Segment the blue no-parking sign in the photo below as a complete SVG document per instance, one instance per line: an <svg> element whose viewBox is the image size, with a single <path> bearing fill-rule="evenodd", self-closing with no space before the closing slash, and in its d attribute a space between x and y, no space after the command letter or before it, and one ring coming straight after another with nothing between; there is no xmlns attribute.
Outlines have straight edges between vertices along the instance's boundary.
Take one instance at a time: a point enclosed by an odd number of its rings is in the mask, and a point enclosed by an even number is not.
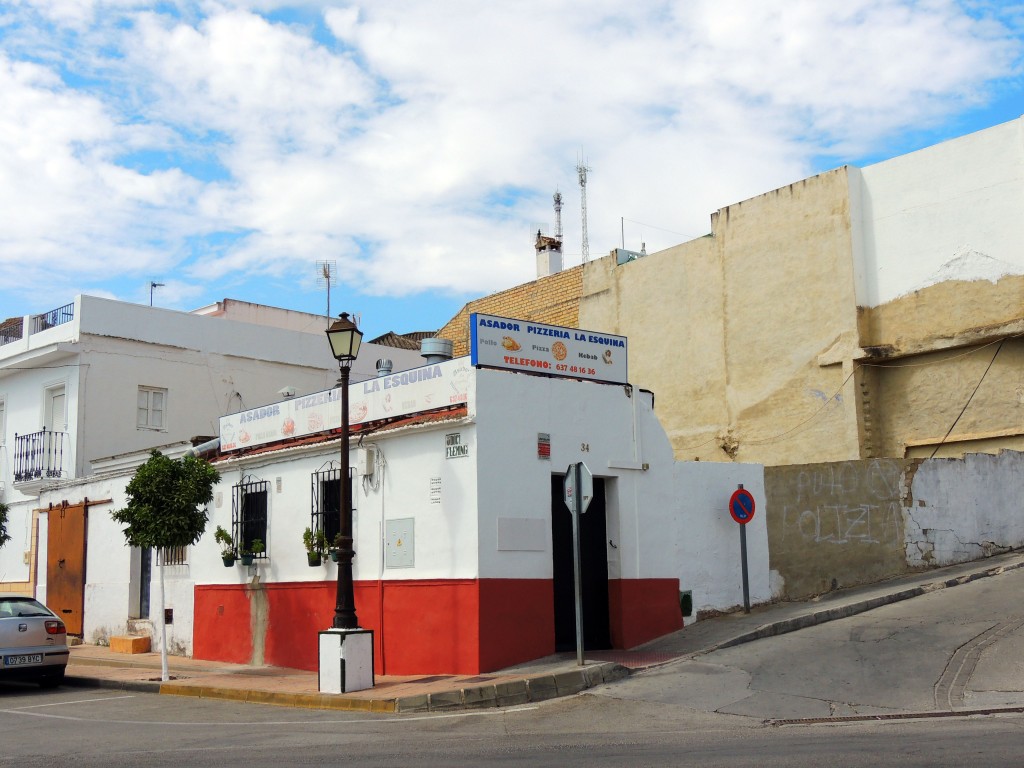
<svg viewBox="0 0 1024 768"><path fill-rule="evenodd" d="M743 488L739 488L732 495L729 501L729 511L733 519L739 524L744 525L749 522L754 516L756 506L755 501L751 493Z"/></svg>

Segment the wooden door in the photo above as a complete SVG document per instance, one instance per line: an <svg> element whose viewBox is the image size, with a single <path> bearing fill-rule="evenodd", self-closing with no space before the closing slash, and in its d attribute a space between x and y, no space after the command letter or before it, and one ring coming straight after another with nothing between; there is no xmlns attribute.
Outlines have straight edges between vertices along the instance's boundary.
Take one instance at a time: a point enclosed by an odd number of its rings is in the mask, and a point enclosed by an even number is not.
<svg viewBox="0 0 1024 768"><path fill-rule="evenodd" d="M82 636L85 582L86 531L88 502L72 506L64 502L59 506L53 506L48 513L47 566L47 578L46 605L66 623L68 635Z"/></svg>

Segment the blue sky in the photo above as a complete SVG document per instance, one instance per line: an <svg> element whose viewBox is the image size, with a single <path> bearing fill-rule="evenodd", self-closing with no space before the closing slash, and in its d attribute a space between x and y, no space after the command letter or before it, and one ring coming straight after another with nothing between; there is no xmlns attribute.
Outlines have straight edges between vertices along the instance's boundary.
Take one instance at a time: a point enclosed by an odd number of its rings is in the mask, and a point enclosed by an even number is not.
<svg viewBox="0 0 1024 768"><path fill-rule="evenodd" d="M327 308L316 262L335 263L331 310L357 312L368 335L438 328L469 300L534 278L533 233L555 229L551 195L561 190L567 267L581 259L580 197L574 165L582 157L591 169L587 189L589 246L593 258L619 246L654 251L706 233L713 210L845 163L861 166L1019 117L1024 111L1024 3L965 0L664 0L523 0L516 2L374 0L365 4L261 1L136 3L132 0L13 0L0 5L0 316L45 312L84 293L148 304L152 281L154 305L189 310L227 297L322 314Z"/></svg>

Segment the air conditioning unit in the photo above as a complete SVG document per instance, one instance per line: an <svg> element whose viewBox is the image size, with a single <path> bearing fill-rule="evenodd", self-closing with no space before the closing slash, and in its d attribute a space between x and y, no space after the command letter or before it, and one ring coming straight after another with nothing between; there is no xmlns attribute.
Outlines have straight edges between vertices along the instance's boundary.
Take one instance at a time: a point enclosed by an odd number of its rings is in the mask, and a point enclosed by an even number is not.
<svg viewBox="0 0 1024 768"><path fill-rule="evenodd" d="M357 450L356 463L356 471L361 476L369 476L374 475L377 461L377 451L375 446L368 446L366 447L361 447Z"/></svg>

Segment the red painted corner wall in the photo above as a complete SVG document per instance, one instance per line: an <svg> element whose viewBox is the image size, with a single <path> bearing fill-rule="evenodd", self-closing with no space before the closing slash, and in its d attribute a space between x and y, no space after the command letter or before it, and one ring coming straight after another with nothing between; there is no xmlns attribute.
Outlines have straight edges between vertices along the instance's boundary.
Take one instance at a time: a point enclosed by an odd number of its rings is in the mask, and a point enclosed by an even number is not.
<svg viewBox="0 0 1024 768"><path fill-rule="evenodd" d="M679 579L619 579L608 581L611 636L613 647L619 649L628 649L682 628L683 624L679 600Z"/></svg>
<svg viewBox="0 0 1024 768"><path fill-rule="evenodd" d="M359 625L374 631L375 672L380 675L481 674L549 655L554 652L553 582L543 579L363 581L354 586ZM334 613L335 581L310 582L261 584L257 589L247 585L196 585L193 651L196 658L247 664L254 663L253 625L259 622L264 664L316 671L318 664L318 634L331 625ZM610 627L614 648L629 648L682 627L677 580L673 579L609 580Z"/></svg>
<svg viewBox="0 0 1024 768"><path fill-rule="evenodd" d="M383 605L383 674L394 675L437 674L475 674L480 671L479 596L478 582L474 580L411 580L384 582Z"/></svg>
<svg viewBox="0 0 1024 768"><path fill-rule="evenodd" d="M479 581L480 627L480 672L489 672L552 654L555 649L554 606L553 585L550 579L483 579Z"/></svg>

